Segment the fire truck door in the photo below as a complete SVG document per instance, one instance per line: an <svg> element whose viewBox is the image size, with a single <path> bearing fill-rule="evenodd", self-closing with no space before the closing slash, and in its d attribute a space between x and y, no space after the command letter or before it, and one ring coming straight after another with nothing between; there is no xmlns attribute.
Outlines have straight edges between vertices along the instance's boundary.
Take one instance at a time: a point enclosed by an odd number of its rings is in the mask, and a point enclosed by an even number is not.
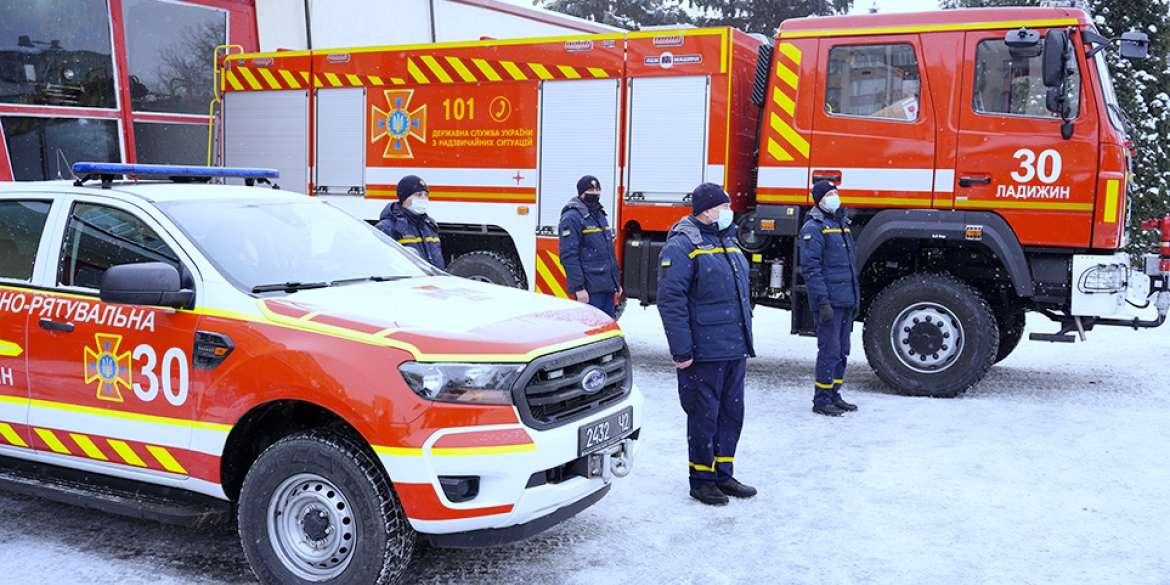
<svg viewBox="0 0 1170 585"><path fill-rule="evenodd" d="M133 210L79 199L70 208L59 259L49 277L56 285L40 294L39 308L30 318L28 341L30 395L29 426L34 448L55 458L57 464L76 467L92 464L113 469L158 472L160 477L189 475L194 405L204 376L191 365L197 317L192 311L102 303L96 295L106 269L115 264L159 262L180 266L173 247L157 235L161 232Z"/></svg>
<svg viewBox="0 0 1170 585"><path fill-rule="evenodd" d="M325 88L316 90L316 125L315 174L314 189L320 193L343 194L350 193L359 195L364 192L365 146L364 137L366 101L365 87L350 88Z"/></svg>
<svg viewBox="0 0 1170 585"><path fill-rule="evenodd" d="M276 182L283 190L304 193L308 191L308 92L304 90L277 90L273 91L247 91L225 92L223 99L223 145L225 166L277 169L281 176ZM230 180L229 183L242 184L243 180Z"/></svg>
<svg viewBox="0 0 1170 585"><path fill-rule="evenodd" d="M683 204L692 190L706 179L710 100L708 76L684 76L680 77L647 77L631 79L629 83L629 127L626 198L631 201ZM722 177L711 177L721 182Z"/></svg>
<svg viewBox="0 0 1170 585"><path fill-rule="evenodd" d="M1070 77L1069 104L1073 111L1074 132L1068 141L1061 137L1062 120L1046 108L1046 88L1042 81L1042 57L1012 58L1003 40L1006 31L968 32L964 50L967 66L964 70L954 194L956 209L994 210L1006 219L1023 245L1086 246L1090 244L1097 163L1097 125L1091 100L1084 100L1079 71Z"/></svg>
<svg viewBox="0 0 1170 585"><path fill-rule="evenodd" d="M821 68L814 107L813 131L810 143L811 182L826 179L837 181L843 204L850 206L879 207L931 207L933 202L936 117L921 63L920 42L915 34L858 39L847 38L821 40L817 62Z"/></svg>

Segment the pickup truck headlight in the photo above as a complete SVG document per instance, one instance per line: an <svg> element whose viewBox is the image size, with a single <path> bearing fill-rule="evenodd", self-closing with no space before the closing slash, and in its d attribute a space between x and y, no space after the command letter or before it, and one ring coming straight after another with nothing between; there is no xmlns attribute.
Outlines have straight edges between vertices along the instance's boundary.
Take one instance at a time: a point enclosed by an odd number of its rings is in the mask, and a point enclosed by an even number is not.
<svg viewBox="0 0 1170 585"><path fill-rule="evenodd" d="M418 396L430 400L463 403L494 404L512 404L511 390L523 369L524 364L425 363L409 361L401 364L399 370L405 381Z"/></svg>

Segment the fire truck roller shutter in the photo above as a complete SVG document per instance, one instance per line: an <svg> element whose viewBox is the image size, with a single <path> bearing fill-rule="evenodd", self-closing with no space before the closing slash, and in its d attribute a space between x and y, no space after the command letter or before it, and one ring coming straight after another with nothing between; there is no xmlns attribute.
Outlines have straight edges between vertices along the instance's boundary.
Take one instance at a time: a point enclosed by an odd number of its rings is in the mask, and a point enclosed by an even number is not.
<svg viewBox="0 0 1170 585"><path fill-rule="evenodd" d="M538 188L539 212L538 225L557 228L563 207L576 193L576 182L584 175L595 175L601 183L603 205L613 224L616 213L619 85L616 79L547 81L542 84L541 93L539 179Z"/></svg>
<svg viewBox="0 0 1170 585"><path fill-rule="evenodd" d="M317 176L313 186L317 191L338 194L350 193L360 195L364 190L365 147L364 136L366 125L365 113L366 91L364 87L351 88L324 88L316 90L316 163L313 167Z"/></svg>
<svg viewBox="0 0 1170 585"><path fill-rule="evenodd" d="M629 156L627 196L649 202L682 203L694 186L706 181L709 97L709 78L705 76L653 77L631 79L630 84ZM711 177L715 182L722 183L723 177Z"/></svg>
<svg viewBox="0 0 1170 585"><path fill-rule="evenodd" d="M224 140L224 166L278 169L280 177L276 182L283 190L306 194L308 183L308 90L281 90L277 91L250 91L228 92L223 96ZM243 180L228 180L232 184L243 184Z"/></svg>

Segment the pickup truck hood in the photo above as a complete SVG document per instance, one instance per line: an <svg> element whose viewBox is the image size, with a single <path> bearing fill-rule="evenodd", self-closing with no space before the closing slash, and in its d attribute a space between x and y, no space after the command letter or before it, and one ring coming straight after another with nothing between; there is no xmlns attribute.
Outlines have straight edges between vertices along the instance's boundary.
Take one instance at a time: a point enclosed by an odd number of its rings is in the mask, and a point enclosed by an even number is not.
<svg viewBox="0 0 1170 585"><path fill-rule="evenodd" d="M621 334L618 325L601 311L574 301L448 276L438 276L387 282L354 284L301 291L284 297L259 300L260 309L271 322L410 351L416 360L465 360L528 361L537 356Z"/></svg>

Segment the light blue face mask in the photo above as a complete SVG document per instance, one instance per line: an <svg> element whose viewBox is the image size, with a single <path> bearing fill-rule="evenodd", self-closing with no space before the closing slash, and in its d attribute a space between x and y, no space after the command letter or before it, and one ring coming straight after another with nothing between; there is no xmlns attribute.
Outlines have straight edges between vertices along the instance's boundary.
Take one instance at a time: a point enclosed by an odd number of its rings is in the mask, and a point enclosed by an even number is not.
<svg viewBox="0 0 1170 585"><path fill-rule="evenodd" d="M834 194L832 195L826 195L821 202L823 207L830 212L835 212L840 206L840 199L838 194Z"/></svg>
<svg viewBox="0 0 1170 585"><path fill-rule="evenodd" d="M729 209L719 209L719 215L716 221L716 225L720 231L727 229L733 221L734 215L733 211Z"/></svg>

